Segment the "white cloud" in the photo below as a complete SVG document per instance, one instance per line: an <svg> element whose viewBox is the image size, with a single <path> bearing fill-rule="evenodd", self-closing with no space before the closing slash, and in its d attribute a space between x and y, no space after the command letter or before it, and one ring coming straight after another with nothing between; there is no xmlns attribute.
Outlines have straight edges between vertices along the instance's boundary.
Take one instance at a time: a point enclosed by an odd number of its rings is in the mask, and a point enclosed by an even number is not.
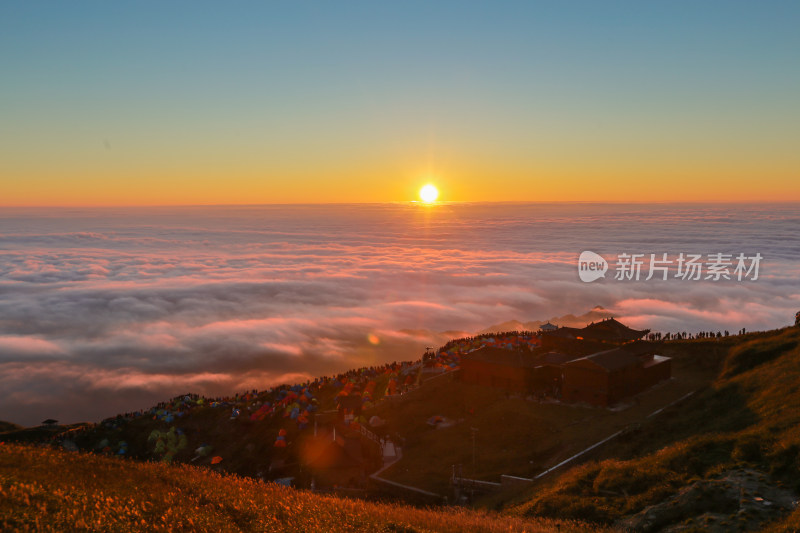
<svg viewBox="0 0 800 533"><path fill-rule="evenodd" d="M765 329L787 324L800 304L800 247L795 210L775 207L532 205L446 205L426 219L407 206L343 206L181 209L177 214L165 209L72 212L67 216L19 210L0 219L0 388L8 392L0 401L0 418L31 424L50 415L54 405L59 405L61 420L85 419L143 407L189 388L205 394L224 394L303 376L315 376L359 366L418 357L423 347L446 342L446 330L473 331L510 320L527 321L584 312L599 303L635 325L663 331L713 329ZM586 248L600 253L761 252L765 258L758 282L579 282L576 267L577 255Z"/></svg>

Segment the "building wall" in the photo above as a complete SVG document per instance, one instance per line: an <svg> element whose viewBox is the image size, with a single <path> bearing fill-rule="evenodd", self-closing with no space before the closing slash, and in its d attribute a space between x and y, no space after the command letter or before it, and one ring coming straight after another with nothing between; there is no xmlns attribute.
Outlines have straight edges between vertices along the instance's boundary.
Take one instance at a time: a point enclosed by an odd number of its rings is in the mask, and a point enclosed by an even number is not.
<svg viewBox="0 0 800 533"><path fill-rule="evenodd" d="M604 406L612 405L637 394L657 383L671 377L671 361L669 359L645 368L637 364L609 371L588 361L577 361L564 365L563 399L567 402L585 402L593 405Z"/></svg>
<svg viewBox="0 0 800 533"><path fill-rule="evenodd" d="M600 406L608 406L635 395L655 384L671 377L671 363L669 359L645 368L638 364L610 371L590 361L580 360L567 363L561 368L549 365L532 369L493 364L489 362L464 359L461 365L461 378L463 382L524 393L540 391L552 387L556 382L561 384L561 399L568 403L580 402Z"/></svg>
<svg viewBox="0 0 800 533"><path fill-rule="evenodd" d="M563 370L561 366L548 364L534 368L531 372L532 377L531 382L531 387L533 392L538 392L545 393L549 395L557 395L561 392L563 384L562 374Z"/></svg>
<svg viewBox="0 0 800 533"><path fill-rule="evenodd" d="M587 361L577 361L564 366L564 379L562 395L565 401L569 403L582 402L600 406L609 406L609 374L600 367Z"/></svg>
<svg viewBox="0 0 800 533"><path fill-rule="evenodd" d="M643 383L645 387L650 387L660 382L671 378L671 359L667 359L658 363L643 369Z"/></svg>
<svg viewBox="0 0 800 533"><path fill-rule="evenodd" d="M642 391L645 387L643 380L643 372L641 367L637 365L614 370L609 373L609 388L608 401L609 405L615 404L621 400L635 395Z"/></svg>
<svg viewBox="0 0 800 533"><path fill-rule="evenodd" d="M498 365L483 361L464 359L461 364L461 378L463 382L475 384L518 392L528 392L527 380L528 373L526 369L503 365Z"/></svg>

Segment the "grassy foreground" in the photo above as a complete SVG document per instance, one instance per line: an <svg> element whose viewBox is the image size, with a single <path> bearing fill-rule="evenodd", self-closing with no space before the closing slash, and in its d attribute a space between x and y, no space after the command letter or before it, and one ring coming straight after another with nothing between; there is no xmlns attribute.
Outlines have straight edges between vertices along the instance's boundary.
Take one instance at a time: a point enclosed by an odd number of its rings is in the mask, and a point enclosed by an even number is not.
<svg viewBox="0 0 800 533"><path fill-rule="evenodd" d="M373 503L320 495L191 466L145 463L15 444L0 445L0 531L212 531L339 532L368 531L372 532L475 531L498 532L600 531L575 521L505 517L476 511L443 509L420 509L402 505Z"/></svg>

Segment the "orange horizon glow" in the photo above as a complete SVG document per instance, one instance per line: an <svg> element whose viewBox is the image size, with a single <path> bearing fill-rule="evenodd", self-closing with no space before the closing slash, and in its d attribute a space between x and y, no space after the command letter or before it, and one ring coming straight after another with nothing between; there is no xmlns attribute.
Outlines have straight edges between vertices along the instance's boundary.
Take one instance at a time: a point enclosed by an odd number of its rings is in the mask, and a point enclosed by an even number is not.
<svg viewBox="0 0 800 533"><path fill-rule="evenodd" d="M294 176L290 179L265 179L249 173L223 179L208 174L193 176L188 173L173 177L134 178L129 175L105 178L86 176L59 179L40 177L12 180L0 177L0 207L118 207L148 206L382 203L417 201L420 197L420 180L411 173L377 169L374 175L387 175L387 180L373 180L370 176L354 177L335 175L328 179L309 176ZM522 172L497 173L490 178L479 169L453 168L437 176L437 189L447 191L447 202L568 202L629 203L800 203L800 181L783 176L753 180L743 171L723 177L698 178L689 173L671 176L666 171L643 173L639 177L621 175L614 177L596 172L580 177L578 172L535 172L536 178L526 178Z"/></svg>
<svg viewBox="0 0 800 533"><path fill-rule="evenodd" d="M418 202L420 187L431 181L443 193L437 202L558 202L663 203L800 202L800 135L797 100L800 71L790 68L799 53L796 26L800 4L770 9L745 3L722 10L697 5L688 18L684 8L665 4L638 10L586 1L576 18L574 7L559 5L544 11L529 2L498 10L490 6L464 6L456 20L447 5L320 6L319 16L308 18L293 4L205 12L174 5L151 9L112 5L81 7L49 2L47 8L22 2L6 9L5 48L21 51L4 58L4 90L0 105L0 206L155 206ZM286 20L276 31L263 31L273 20ZM414 34L395 31L399 22Z"/></svg>

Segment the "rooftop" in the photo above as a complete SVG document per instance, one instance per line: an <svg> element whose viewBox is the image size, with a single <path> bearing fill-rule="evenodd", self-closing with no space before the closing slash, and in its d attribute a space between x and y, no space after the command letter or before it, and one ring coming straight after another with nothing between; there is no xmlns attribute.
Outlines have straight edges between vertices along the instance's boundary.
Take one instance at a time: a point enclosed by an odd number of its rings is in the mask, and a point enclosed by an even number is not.
<svg viewBox="0 0 800 533"><path fill-rule="evenodd" d="M518 367L532 367L537 366L537 357L531 354L519 351L486 346L464 356L461 361L468 360L488 362L500 365Z"/></svg>

